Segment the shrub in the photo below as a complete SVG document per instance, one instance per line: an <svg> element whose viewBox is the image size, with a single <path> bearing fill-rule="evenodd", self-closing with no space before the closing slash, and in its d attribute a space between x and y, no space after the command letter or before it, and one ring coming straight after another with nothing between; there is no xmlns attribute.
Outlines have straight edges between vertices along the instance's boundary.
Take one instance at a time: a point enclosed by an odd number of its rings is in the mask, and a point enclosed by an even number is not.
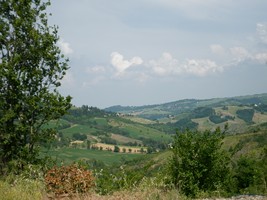
<svg viewBox="0 0 267 200"><path fill-rule="evenodd" d="M65 194L84 193L89 192L89 191L94 185L94 179L91 172L82 167L78 167L77 165L73 164L74 165L67 166L55 167L48 171L45 176L45 182L48 192L54 193L56 195Z"/></svg>
<svg viewBox="0 0 267 200"><path fill-rule="evenodd" d="M225 151L221 149L222 141L224 137L219 128L214 132L208 131L202 132L186 130L184 133L177 132L174 139L173 146L172 150L173 154L169 164L169 171L173 184L177 186L185 195L195 197L198 193L210 191L211 192L222 188L229 175L229 167L228 169L229 160L227 155Z"/></svg>

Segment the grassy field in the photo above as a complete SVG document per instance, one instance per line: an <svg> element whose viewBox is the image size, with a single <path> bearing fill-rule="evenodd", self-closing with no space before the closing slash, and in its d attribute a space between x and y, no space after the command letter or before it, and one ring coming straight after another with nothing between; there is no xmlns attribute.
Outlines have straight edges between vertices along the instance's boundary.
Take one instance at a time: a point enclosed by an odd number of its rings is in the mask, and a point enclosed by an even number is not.
<svg viewBox="0 0 267 200"><path fill-rule="evenodd" d="M151 120L138 117L134 116L124 116L123 118L130 120L134 122L140 123L143 124L153 124L157 122Z"/></svg>
<svg viewBox="0 0 267 200"><path fill-rule="evenodd" d="M58 163L65 162L63 163L69 164L75 161L84 160L96 160L101 161L105 164L107 165L111 165L115 163L119 163L120 161L125 160L126 161L145 156L149 156L150 155L140 154L120 153L116 153L108 151L93 150L83 149L65 148L60 149L50 150L47 154L56 159Z"/></svg>
<svg viewBox="0 0 267 200"><path fill-rule="evenodd" d="M63 130L63 132L66 137L70 137L71 138L74 133L78 133L89 134L97 130L93 128L88 125L84 125L76 124L71 127Z"/></svg>
<svg viewBox="0 0 267 200"><path fill-rule="evenodd" d="M141 126L143 125L127 124L121 129L128 132L130 137L133 138L137 139L144 138L152 138L157 141L168 141L172 138L170 136L159 131L158 130L147 127Z"/></svg>
<svg viewBox="0 0 267 200"><path fill-rule="evenodd" d="M139 144L142 144L142 141L135 139L134 139L124 136L117 134L113 134L112 132L111 137L111 138L115 140L120 144L130 143L129 142L135 143L135 142Z"/></svg>

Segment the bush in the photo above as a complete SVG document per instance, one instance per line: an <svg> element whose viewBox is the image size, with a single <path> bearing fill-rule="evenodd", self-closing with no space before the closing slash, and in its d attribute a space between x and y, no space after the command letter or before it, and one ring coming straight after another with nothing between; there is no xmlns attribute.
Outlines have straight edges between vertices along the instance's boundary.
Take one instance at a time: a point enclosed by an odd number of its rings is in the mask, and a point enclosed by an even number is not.
<svg viewBox="0 0 267 200"><path fill-rule="evenodd" d="M255 159L250 158L246 157L242 157L238 160L237 164L236 175L235 175L237 182L237 186L241 191L251 186L256 185L256 183L259 179L260 181L260 170Z"/></svg>
<svg viewBox="0 0 267 200"><path fill-rule="evenodd" d="M170 176L174 185L178 187L185 195L193 197L197 196L198 193L203 192L211 192L222 188L229 175L229 170L228 166L229 162L229 159L225 151L221 149L222 141L224 137L219 128L214 132L208 131L202 132L186 130L184 133L177 132L174 139L172 150L173 154L169 164L169 170Z"/></svg>
<svg viewBox="0 0 267 200"><path fill-rule="evenodd" d="M69 165L71 166L67 166L55 167L48 171L45 176L45 182L48 192L54 193L56 195L66 194L83 193L89 192L89 191L94 185L94 179L92 174L91 171L87 170L86 169L82 167L78 167L77 165Z"/></svg>

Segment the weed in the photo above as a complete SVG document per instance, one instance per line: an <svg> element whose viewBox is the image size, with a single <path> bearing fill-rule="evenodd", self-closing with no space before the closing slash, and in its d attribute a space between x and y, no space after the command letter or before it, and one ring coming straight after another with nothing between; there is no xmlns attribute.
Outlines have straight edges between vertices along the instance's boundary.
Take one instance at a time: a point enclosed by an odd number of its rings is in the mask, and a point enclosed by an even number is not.
<svg viewBox="0 0 267 200"><path fill-rule="evenodd" d="M86 169L82 167L78 167L78 166L74 164L67 166L55 167L48 171L45 176L45 182L48 192L53 193L57 195L67 194L72 195L76 193L86 193L90 191L90 190L94 185L94 179L92 174L91 171L87 170Z"/></svg>

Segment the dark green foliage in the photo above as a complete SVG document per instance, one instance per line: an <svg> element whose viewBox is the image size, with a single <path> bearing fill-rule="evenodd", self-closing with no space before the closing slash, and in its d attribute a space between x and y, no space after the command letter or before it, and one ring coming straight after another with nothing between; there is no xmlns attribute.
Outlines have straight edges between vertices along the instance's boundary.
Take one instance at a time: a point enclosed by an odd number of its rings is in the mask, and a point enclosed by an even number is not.
<svg viewBox="0 0 267 200"><path fill-rule="evenodd" d="M228 110L228 107L227 106L223 106L222 109L223 110Z"/></svg>
<svg viewBox="0 0 267 200"><path fill-rule="evenodd" d="M101 142L103 143L117 145L117 141L109 137L101 137Z"/></svg>
<svg viewBox="0 0 267 200"><path fill-rule="evenodd" d="M143 145L149 147L151 147L153 149L158 149L163 150L167 149L167 144L169 144L165 141L157 141L150 138L143 138L142 137L138 138L142 141L143 141ZM136 146L138 145L134 145L132 146Z"/></svg>
<svg viewBox="0 0 267 200"><path fill-rule="evenodd" d="M0 1L0 103L0 163L4 168L12 160L19 160L21 168L28 163L33 163L37 161L38 147L40 143L54 138L56 131L42 126L52 120L57 119L64 115L70 106L70 97L65 98L59 94L57 89L68 68L67 63L68 60L64 58L56 44L58 40L57 31L56 27L49 27L47 20L47 15L44 11L50 3L45 1L35 0L24 0L22 1L12 0Z"/></svg>
<svg viewBox="0 0 267 200"><path fill-rule="evenodd" d="M266 194L267 190L266 184L267 176L267 148L264 148L262 152L261 158L257 158L249 156L242 156L238 159L236 164L233 169L234 173L233 176L235 185L233 185L232 189L235 189L236 194L237 193L247 193L262 194Z"/></svg>
<svg viewBox="0 0 267 200"><path fill-rule="evenodd" d="M259 166L256 160L248 157L241 157L237 162L237 166L235 170L236 172L235 179L236 177L237 185L238 189L242 191L243 190L253 185L255 185L258 183L256 182L260 180L261 173L260 172Z"/></svg>
<svg viewBox="0 0 267 200"><path fill-rule="evenodd" d="M212 115L215 115L215 113L214 109L213 109L209 107L199 107L197 108L193 111L192 118L199 118L208 117Z"/></svg>
<svg viewBox="0 0 267 200"><path fill-rule="evenodd" d="M69 122L83 124L91 124L94 126L98 125L96 121L92 121L91 119L95 117L99 117L102 118L106 116L112 117L116 117L117 116L113 113L107 112L98 108L94 107L90 107L86 105L82 105L82 107L73 107L68 111L68 115L64 115L63 118L64 119L68 120Z"/></svg>
<svg viewBox="0 0 267 200"><path fill-rule="evenodd" d="M224 186L224 182L225 182L229 174L229 170L228 166L229 160L227 155L225 151L221 149L222 142L224 135L219 129L213 132L209 131L202 132L186 130L184 133L177 132L174 138L173 146L172 150L173 154L169 164L169 171L172 181L185 195L195 197L199 191L213 191Z"/></svg>
<svg viewBox="0 0 267 200"><path fill-rule="evenodd" d="M151 166L156 163L152 161L147 162L147 159L148 158L144 157L140 159L134 159L121 165L113 165L109 167L99 168L95 170L95 174L94 174L96 179L95 184L96 182L96 192L102 195L109 194L115 191L122 190L131 190L135 188L145 177L149 177L152 173L156 173L152 170Z"/></svg>
<svg viewBox="0 0 267 200"><path fill-rule="evenodd" d="M120 148L116 145L114 147L114 152L118 152L116 153L120 152Z"/></svg>
<svg viewBox="0 0 267 200"><path fill-rule="evenodd" d="M254 111L255 113L254 109L245 109L241 110L238 110L236 113L239 118L243 120L247 123L252 123L253 115L254 117Z"/></svg>
<svg viewBox="0 0 267 200"><path fill-rule="evenodd" d="M187 129L196 129L198 125L198 123L194 122L189 118L184 118L174 123L169 123L167 124L171 126L175 129L179 129L177 130L183 131Z"/></svg>
<svg viewBox="0 0 267 200"><path fill-rule="evenodd" d="M248 136L241 138L234 148L230 148L230 152L232 155L232 174L231 187L228 189L233 193L239 194L242 193L266 194L267 190L266 184L267 176L267 133L265 129L264 131ZM253 143L253 151L250 151L251 145Z"/></svg>
<svg viewBox="0 0 267 200"><path fill-rule="evenodd" d="M73 139L76 140L82 140L83 141L87 139L87 136L85 134L79 133L74 133L73 135Z"/></svg>
<svg viewBox="0 0 267 200"><path fill-rule="evenodd" d="M267 112L267 104L261 104L257 106L254 106L254 109L260 112Z"/></svg>
<svg viewBox="0 0 267 200"><path fill-rule="evenodd" d="M68 147L70 143L70 139L66 137L63 137L65 136L61 133L63 132L58 132L60 133L57 133L55 140L51 141L47 141L43 142L41 146L44 148L49 149L53 147L54 148L59 148Z"/></svg>
<svg viewBox="0 0 267 200"><path fill-rule="evenodd" d="M209 120L214 123L217 124L222 123L227 121L227 119L217 115L211 115L210 117L209 115Z"/></svg>

